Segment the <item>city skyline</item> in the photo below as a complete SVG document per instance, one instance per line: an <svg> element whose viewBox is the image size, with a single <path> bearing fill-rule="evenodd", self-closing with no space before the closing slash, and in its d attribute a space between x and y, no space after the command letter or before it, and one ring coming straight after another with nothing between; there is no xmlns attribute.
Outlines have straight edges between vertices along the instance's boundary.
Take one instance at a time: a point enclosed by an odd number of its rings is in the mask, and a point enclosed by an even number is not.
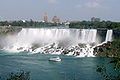
<svg viewBox="0 0 120 80"><path fill-rule="evenodd" d="M90 20L92 16L93 17L97 17L102 19L100 20L107 20L116 21L120 21L120 15L119 17L120 11L117 9L120 8L119 2L120 4L120 0L73 0L75 1L71 0L0 0L0 20L29 20L31 19L39 21L43 20L44 13L46 12L48 15L48 20L52 20L50 19L54 16L59 16L62 21L69 20Z"/></svg>

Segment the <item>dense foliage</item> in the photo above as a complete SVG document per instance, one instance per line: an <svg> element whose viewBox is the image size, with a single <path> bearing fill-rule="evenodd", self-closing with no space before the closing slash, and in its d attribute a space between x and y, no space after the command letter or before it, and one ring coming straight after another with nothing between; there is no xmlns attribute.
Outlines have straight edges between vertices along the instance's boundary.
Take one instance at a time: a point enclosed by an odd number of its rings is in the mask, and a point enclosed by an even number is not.
<svg viewBox="0 0 120 80"><path fill-rule="evenodd" d="M120 57L114 57L113 59L112 57L109 63L105 65L106 64L100 65L98 66L96 70L99 74L100 72L100 74L103 78L105 80L120 80Z"/></svg>
<svg viewBox="0 0 120 80"><path fill-rule="evenodd" d="M14 72L12 72L3 77L4 76L0 77L0 80L30 80L30 72L27 72L23 70L20 71L12 73Z"/></svg>
<svg viewBox="0 0 120 80"><path fill-rule="evenodd" d="M103 48L98 48L101 49L99 53L97 54L101 55L101 52L103 56L104 55L112 57L109 63L107 64L106 65L113 68L110 70L112 71L110 74L109 69L109 68L104 65L100 66L98 66L97 71L98 72L101 74L104 79L105 80L120 80L120 39L116 39L118 40L114 40L111 44L109 41L106 45L105 43L103 47L102 45Z"/></svg>
<svg viewBox="0 0 120 80"><path fill-rule="evenodd" d="M120 22L105 21L81 21L75 22L77 21L73 22L70 22L69 27L72 28L100 28L115 29L120 29ZM53 23L47 22L49 23L44 22L40 22L31 20L29 21L24 21L20 20L18 21L0 21L0 26L10 26L8 25L12 26L16 26L29 27L46 27L50 26L48 27L53 26L57 26L64 25L64 22L63 24L57 23Z"/></svg>
<svg viewBox="0 0 120 80"><path fill-rule="evenodd" d="M21 72L14 73L10 73L7 79L8 80L30 80L30 72L20 71Z"/></svg>
<svg viewBox="0 0 120 80"><path fill-rule="evenodd" d="M44 27L53 26L62 25L59 23L52 23L40 22L31 20L29 21L24 21L20 20L18 21L2 21L0 22L0 26L15 26L20 27L18 26L23 27L28 27L26 28L31 27L35 27L33 28L38 27Z"/></svg>
<svg viewBox="0 0 120 80"><path fill-rule="evenodd" d="M106 21L93 21L95 22L91 21L80 21L82 22L78 21L80 22L71 22L69 26L71 28L101 28L114 29L120 29L120 22L116 22Z"/></svg>
<svg viewBox="0 0 120 80"><path fill-rule="evenodd" d="M120 39L117 39L112 42L105 43L102 45L98 46L94 48L94 51L98 53L94 54L97 56L106 57L120 57Z"/></svg>
<svg viewBox="0 0 120 80"><path fill-rule="evenodd" d="M3 34L1 35L8 34L18 32L22 29L19 27L20 28L16 27L12 27L6 26L4 27L0 26L0 35Z"/></svg>

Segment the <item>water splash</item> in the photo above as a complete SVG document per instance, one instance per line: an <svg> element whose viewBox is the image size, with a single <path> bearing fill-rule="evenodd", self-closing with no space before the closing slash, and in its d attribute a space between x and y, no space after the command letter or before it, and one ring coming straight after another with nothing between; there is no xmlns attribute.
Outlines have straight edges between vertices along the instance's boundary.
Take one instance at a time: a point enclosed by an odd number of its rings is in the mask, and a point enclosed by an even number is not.
<svg viewBox="0 0 120 80"><path fill-rule="evenodd" d="M33 53L42 53L57 54L61 54L66 51L69 51L67 55L72 55L70 54L80 57L94 57L93 52L93 47L97 45L98 45L99 41L97 40L99 37L99 35L97 35L97 29L51 29L43 28L39 29L27 28L23 28L19 33L15 35L11 35L7 36L5 41L6 45L4 48L6 50L16 52L20 52L25 51ZM106 36L106 41L110 41L112 36L112 30L108 30ZM82 47L77 44L86 44L84 45L86 46ZM72 46L72 50L71 48Z"/></svg>

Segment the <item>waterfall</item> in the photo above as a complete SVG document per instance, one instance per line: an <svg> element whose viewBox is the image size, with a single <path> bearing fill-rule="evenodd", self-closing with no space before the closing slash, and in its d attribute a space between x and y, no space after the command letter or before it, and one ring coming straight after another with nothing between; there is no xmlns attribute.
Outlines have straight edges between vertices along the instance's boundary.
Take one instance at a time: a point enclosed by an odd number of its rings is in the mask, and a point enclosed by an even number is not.
<svg viewBox="0 0 120 80"><path fill-rule="evenodd" d="M98 43L96 39L100 36L97 35L97 30L95 29L55 29L41 28L37 29L33 28L23 28L18 34L14 35L10 35L6 36L6 40L4 40L6 44L7 45L3 48L6 50L11 51L20 51L18 52L22 51L39 52L54 54L54 53L57 54L57 53L59 54L63 52L61 51L65 52L65 50L72 51L74 52L70 52L75 54L79 55L78 54L78 53L82 55L83 56L89 56L87 57L93 56L93 51L91 47L92 47L91 45L92 43L96 44ZM79 46L82 44L84 46ZM81 50L82 48L82 52ZM71 49L73 50L70 50Z"/></svg>
<svg viewBox="0 0 120 80"><path fill-rule="evenodd" d="M91 43L95 43L96 41L97 35L96 37L97 31L96 29L81 29L83 30L75 29L43 29L45 28L39 29L35 29L29 28L31 29L24 29L24 28L17 34L12 36L12 38L10 37L6 38L8 39L8 42L14 42L11 44L16 44L16 43L20 46L24 45L28 45L29 46L35 43L38 44L40 44L42 47L44 44L48 44L52 43L57 42L57 43L62 42L65 44L64 42L68 41L68 42L72 44L81 43L89 44Z"/></svg>
<svg viewBox="0 0 120 80"><path fill-rule="evenodd" d="M96 38L97 30L95 29L83 29L82 34L82 42L85 43L92 43L96 42Z"/></svg>
<svg viewBox="0 0 120 80"><path fill-rule="evenodd" d="M105 42L110 41L112 41L113 30L107 30Z"/></svg>

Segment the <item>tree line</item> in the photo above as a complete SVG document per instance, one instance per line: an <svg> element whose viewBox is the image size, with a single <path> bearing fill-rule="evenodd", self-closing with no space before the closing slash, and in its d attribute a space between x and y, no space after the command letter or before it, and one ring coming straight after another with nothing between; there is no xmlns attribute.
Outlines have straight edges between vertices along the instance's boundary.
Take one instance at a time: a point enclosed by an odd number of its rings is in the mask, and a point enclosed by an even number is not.
<svg viewBox="0 0 120 80"><path fill-rule="evenodd" d="M60 25L61 24L54 23L44 22L40 22L31 20L29 21L24 21L21 20L17 21L0 21L0 26L13 26L24 27L28 28L29 27L48 27Z"/></svg>
<svg viewBox="0 0 120 80"><path fill-rule="evenodd" d="M120 22L105 21L76 21L78 22L74 21L71 21L69 25L69 28L79 28L83 29L84 28L88 29L91 28L89 29L93 28L97 29L98 28L102 28L106 29L104 28L109 29L120 29ZM17 21L0 21L0 26L14 26L29 27L45 27L60 26L60 25L64 26L64 22L63 24L57 23L43 22L33 21L32 19L29 21L25 21L25 22L21 20Z"/></svg>
<svg viewBox="0 0 120 80"><path fill-rule="evenodd" d="M113 29L120 29L120 22L104 21L79 21L77 22L71 22L69 26L71 28L88 28L86 29L91 28L96 28L94 29L98 28L102 28Z"/></svg>

